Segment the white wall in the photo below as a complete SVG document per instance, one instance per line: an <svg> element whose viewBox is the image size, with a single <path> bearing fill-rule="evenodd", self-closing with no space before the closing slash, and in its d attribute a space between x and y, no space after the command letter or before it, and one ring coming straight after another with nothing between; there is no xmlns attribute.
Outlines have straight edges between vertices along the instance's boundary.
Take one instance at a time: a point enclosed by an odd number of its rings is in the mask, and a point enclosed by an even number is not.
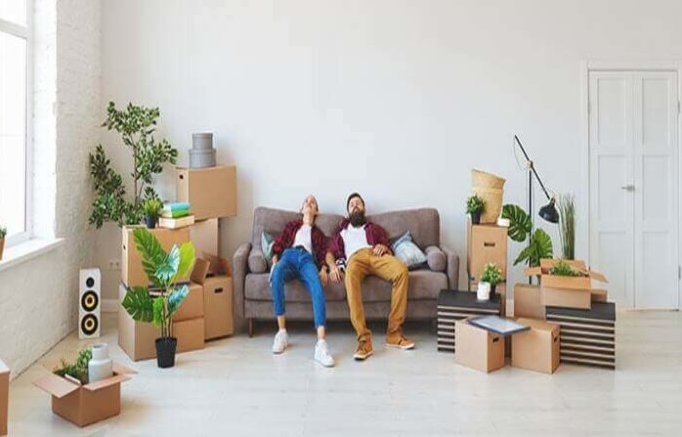
<svg viewBox="0 0 682 437"><path fill-rule="evenodd" d="M35 0L35 26L37 30L34 56L36 85L34 104L35 123L35 201L37 214L35 228L38 235L45 238L64 238L64 243L59 248L18 265L12 266L0 272L0 355L16 375L77 327L78 270L92 262L93 233L88 228L86 210L91 198L88 176L87 158L90 148L97 142L99 133L96 127L100 119L100 2L96 0Z"/></svg>
<svg viewBox="0 0 682 437"><path fill-rule="evenodd" d="M518 167L511 148L514 133L522 138L547 185L556 191L580 193L582 180L580 130L580 61L585 59L616 60L657 60L682 59L682 33L679 26L682 4L679 0L638 1L576 0L570 2L450 0L375 0L165 1L104 0L102 15L102 103L112 99L121 105L129 101L161 107L160 131L181 149L182 162L186 162L192 132L208 130L217 133L218 160L239 165L239 217L223 221L222 252L231 255L239 242L249 239L253 207L263 205L294 209L309 191L316 194L324 211L342 212L346 195L354 189L363 193L371 212L422 206L438 207L442 217L442 239L464 256L464 202L470 190L470 168L483 168L507 177L506 201L525 204L525 174ZM99 232L96 253L99 264L119 256L117 231ZM128 163L128 153L109 135L101 134L118 164ZM173 196L172 172L168 172L159 183L165 196ZM578 256L585 256L586 235L583 222L578 242ZM578 215L585 210L584 199L578 198ZM115 283L115 271L108 282Z"/></svg>

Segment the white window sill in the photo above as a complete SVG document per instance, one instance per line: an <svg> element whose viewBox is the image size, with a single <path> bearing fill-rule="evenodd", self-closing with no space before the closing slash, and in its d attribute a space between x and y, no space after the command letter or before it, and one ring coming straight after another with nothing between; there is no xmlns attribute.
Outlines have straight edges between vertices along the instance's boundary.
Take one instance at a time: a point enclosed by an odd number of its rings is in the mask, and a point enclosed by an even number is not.
<svg viewBox="0 0 682 437"><path fill-rule="evenodd" d="M61 238L55 239L31 239L8 248L5 248L2 260L0 260L0 271L4 270L32 259L38 256L49 252L59 247L65 240Z"/></svg>

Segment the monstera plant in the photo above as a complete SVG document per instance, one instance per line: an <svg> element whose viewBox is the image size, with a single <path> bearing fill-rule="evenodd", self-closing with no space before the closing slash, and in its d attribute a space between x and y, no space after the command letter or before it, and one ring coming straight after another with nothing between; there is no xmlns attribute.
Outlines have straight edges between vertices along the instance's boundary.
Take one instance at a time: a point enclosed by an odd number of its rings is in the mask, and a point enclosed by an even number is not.
<svg viewBox="0 0 682 437"><path fill-rule="evenodd" d="M160 328L161 336L156 339L157 361L159 367L174 367L176 346L178 340L172 336L172 317L178 310L189 292L188 285L178 285L177 280L187 276L195 264L195 248L191 242L185 243L180 246L174 245L168 253L164 251L156 237L145 228L137 228L133 233L136 247L142 256L142 263L144 271L154 286L152 292L146 287L132 287L123 299L122 306L132 317L136 321L151 323Z"/></svg>
<svg viewBox="0 0 682 437"><path fill-rule="evenodd" d="M508 236L513 240L519 242L524 242L530 234L531 236L528 246L521 251L515 260L514 265L525 262L532 267L540 265L540 259L553 257L553 248L551 238L543 229L539 228L532 233L532 221L530 217L522 208L517 205L511 204L503 205L502 214L503 218L509 219L510 223L508 231Z"/></svg>

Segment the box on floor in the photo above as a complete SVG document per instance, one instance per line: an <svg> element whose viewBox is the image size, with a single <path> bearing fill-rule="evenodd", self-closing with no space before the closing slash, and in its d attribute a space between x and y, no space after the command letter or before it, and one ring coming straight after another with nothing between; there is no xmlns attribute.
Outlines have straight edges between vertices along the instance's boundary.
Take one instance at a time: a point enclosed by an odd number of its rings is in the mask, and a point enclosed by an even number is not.
<svg viewBox="0 0 682 437"><path fill-rule="evenodd" d="M133 233L135 229L146 228L143 226L125 226L122 230L122 248L121 279L124 284L129 287L140 286L149 286L150 282L142 266L142 257L135 244ZM189 241L189 228L172 229L157 228L155 229L148 229L159 241L162 248L167 252L171 249L174 244L180 245ZM178 278L178 282L189 281L189 275L183 278Z"/></svg>
<svg viewBox="0 0 682 437"><path fill-rule="evenodd" d="M192 275L192 280L203 285L205 329L205 340L214 339L234 334L233 301L233 281L231 269L228 260L215 256L207 256L203 258L197 258Z"/></svg>
<svg viewBox="0 0 682 437"><path fill-rule="evenodd" d="M235 166L217 166L204 168L177 168L176 187L177 201L182 202L189 202L191 211L197 221L209 218L231 217L237 214L237 202L236 187L237 179Z"/></svg>
<svg viewBox="0 0 682 437"><path fill-rule="evenodd" d="M8 415L9 393L9 384L10 370L0 358L0 436L6 435L8 431Z"/></svg>
<svg viewBox="0 0 682 437"><path fill-rule="evenodd" d="M511 366L515 367L545 373L552 374L558 368L560 360L560 329L559 325L545 322L541 320L537 320L526 318L519 318L515 321L521 325L530 326L529 330L517 333L511 336L512 351L511 356Z"/></svg>
<svg viewBox="0 0 682 437"><path fill-rule="evenodd" d="M203 310L203 287L197 284L190 284L190 292L180 309L187 303L187 307L183 311L176 314L172 326L173 336L177 338L177 352L181 353L204 348L204 316L198 316ZM118 312L118 344L133 361L156 358L155 340L160 336L160 330L151 323L137 322L122 308ZM119 303L123 300L127 291L125 285L121 283L119 287Z"/></svg>
<svg viewBox="0 0 682 437"><path fill-rule="evenodd" d="M219 255L219 219L215 218L195 222L192 226L189 227L189 238L195 247L196 256L199 258L205 255L211 255L215 256Z"/></svg>
<svg viewBox="0 0 682 437"><path fill-rule="evenodd" d="M593 290L596 291L593 287L593 280L604 283L608 282L606 278L603 274L593 270L588 269L585 263L579 260L568 260L564 261L584 276L575 277L554 275L550 274L550 269L560 260L550 259L542 259L539 266L525 269L526 276L540 276L540 292L542 305L546 307L548 306L587 309L591 308Z"/></svg>
<svg viewBox="0 0 682 437"><path fill-rule="evenodd" d="M505 340L503 336L472 325L468 323L468 319L456 321L455 338L456 349L455 350L455 362L461 365L483 372L488 373L499 369L505 366Z"/></svg>
<svg viewBox="0 0 682 437"><path fill-rule="evenodd" d="M89 384L82 385L52 373L34 381L34 385L51 394L52 412L77 425L83 427L120 414L121 405L120 392L121 383L130 379L130 375L137 373L114 361L114 375L109 378Z"/></svg>

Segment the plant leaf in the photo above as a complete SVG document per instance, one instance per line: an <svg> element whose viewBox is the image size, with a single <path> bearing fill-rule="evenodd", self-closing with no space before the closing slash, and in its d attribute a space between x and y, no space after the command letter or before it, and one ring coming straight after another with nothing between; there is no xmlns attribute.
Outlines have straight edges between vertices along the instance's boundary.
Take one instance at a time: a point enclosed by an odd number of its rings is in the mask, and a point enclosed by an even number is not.
<svg viewBox="0 0 682 437"><path fill-rule="evenodd" d="M158 327L163 327L164 323L163 311L164 303L164 297L158 297L153 300L153 324Z"/></svg>
<svg viewBox="0 0 682 437"><path fill-rule="evenodd" d="M186 297L189 293L189 289L187 285L183 285L176 288L168 295L168 306L169 316L172 316L180 307Z"/></svg>
<svg viewBox="0 0 682 437"><path fill-rule="evenodd" d="M501 217L510 220L510 225L508 230L508 234L511 239L518 242L523 242L527 237L532 228L532 222L530 217L520 206L512 204L508 204L503 206Z"/></svg>
<svg viewBox="0 0 682 437"><path fill-rule="evenodd" d="M164 262L167 257L167 255L161 246L157 238L150 232L146 229L142 228L137 228L133 232L136 247L142 257L142 262L143 268L149 279L153 283L158 286L164 285L157 276L157 271Z"/></svg>
<svg viewBox="0 0 682 437"><path fill-rule="evenodd" d="M157 266L157 269L155 275L162 284L163 287L166 288L173 283L177 275L180 259L180 252L177 245L173 245L173 246L161 264Z"/></svg>
<svg viewBox="0 0 682 437"><path fill-rule="evenodd" d="M177 272L177 277L182 278L186 276L192 269L194 265L196 257L195 252L195 248L192 242L186 242L180 246L179 253L179 264Z"/></svg>
<svg viewBox="0 0 682 437"><path fill-rule="evenodd" d="M543 229L539 228L535 231L532 239L536 247L535 251L536 259L534 259L535 263L534 266L539 265L540 259L549 258L553 258L553 247L551 238Z"/></svg>
<svg viewBox="0 0 682 437"><path fill-rule="evenodd" d="M149 295L148 290L144 287L138 286L128 290L121 304L126 311L130 314L135 321L144 322L152 322L154 317L153 312L153 304L152 299Z"/></svg>

